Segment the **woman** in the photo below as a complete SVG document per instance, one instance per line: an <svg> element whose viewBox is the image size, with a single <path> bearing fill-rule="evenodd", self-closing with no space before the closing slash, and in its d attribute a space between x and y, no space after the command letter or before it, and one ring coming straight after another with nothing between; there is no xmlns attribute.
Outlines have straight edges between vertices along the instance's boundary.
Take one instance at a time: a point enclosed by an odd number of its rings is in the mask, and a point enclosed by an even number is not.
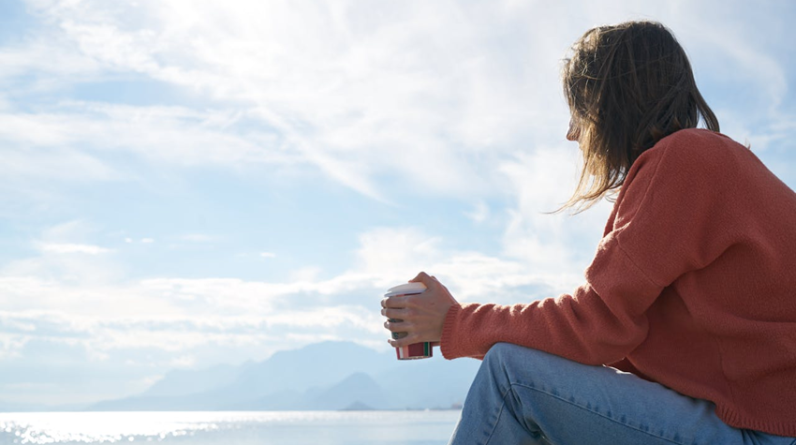
<svg viewBox="0 0 796 445"><path fill-rule="evenodd" d="M613 191L619 192L594 259L585 274L586 282L572 294L514 306L457 303L442 284L422 272L414 279L428 286L423 295L383 299L382 315L404 321L384 324L389 331L409 333L390 344L397 347L424 341L439 342L443 356L449 359L468 356L484 359L469 393L451 444L477 444L796 444L796 194L779 180L746 148L719 133L719 123L697 89L687 57L671 33L659 23L631 22L589 30L573 47L574 55L565 64L562 78L572 117L567 139L578 142L585 161L578 188L566 207L582 210ZM701 118L708 129L696 129Z"/></svg>

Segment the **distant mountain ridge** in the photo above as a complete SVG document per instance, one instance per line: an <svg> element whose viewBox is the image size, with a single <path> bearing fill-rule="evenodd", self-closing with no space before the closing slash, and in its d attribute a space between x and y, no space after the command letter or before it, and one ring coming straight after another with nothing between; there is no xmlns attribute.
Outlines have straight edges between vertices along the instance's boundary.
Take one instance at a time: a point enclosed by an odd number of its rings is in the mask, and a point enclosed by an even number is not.
<svg viewBox="0 0 796 445"><path fill-rule="evenodd" d="M218 387L222 387L232 383L241 371L240 367L236 367L231 365L220 365L209 368L200 370L173 370L140 395L147 397L159 397L182 396L204 391L209 388Z"/></svg>
<svg viewBox="0 0 796 445"><path fill-rule="evenodd" d="M238 367L225 365L199 370L185 370L173 371L138 396L100 402L88 407L92 411L203 410L335 410L358 409L442 409L462 403L480 362L470 359L448 361L438 357L414 361L398 361L392 351L378 352L351 342L321 342L294 350L277 352L268 359L258 363L249 362Z"/></svg>

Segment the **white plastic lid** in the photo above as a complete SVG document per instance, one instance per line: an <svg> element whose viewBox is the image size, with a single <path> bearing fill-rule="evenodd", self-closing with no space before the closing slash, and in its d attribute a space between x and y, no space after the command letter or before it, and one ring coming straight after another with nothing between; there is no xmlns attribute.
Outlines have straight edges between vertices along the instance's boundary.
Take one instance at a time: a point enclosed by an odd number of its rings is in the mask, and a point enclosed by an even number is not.
<svg viewBox="0 0 796 445"><path fill-rule="evenodd" d="M425 291L426 287L423 283L417 282L412 282L400 285L390 288L385 295L385 297L389 297L399 295L419 294Z"/></svg>

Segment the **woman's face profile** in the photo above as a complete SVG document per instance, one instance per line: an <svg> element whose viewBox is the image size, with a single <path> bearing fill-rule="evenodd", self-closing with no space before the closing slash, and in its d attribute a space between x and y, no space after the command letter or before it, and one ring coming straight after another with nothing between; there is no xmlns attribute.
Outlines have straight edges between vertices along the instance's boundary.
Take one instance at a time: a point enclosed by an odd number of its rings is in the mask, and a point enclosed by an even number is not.
<svg viewBox="0 0 796 445"><path fill-rule="evenodd" d="M570 141L579 142L580 136L580 129L574 117L571 116L568 129L566 135L566 139Z"/></svg>

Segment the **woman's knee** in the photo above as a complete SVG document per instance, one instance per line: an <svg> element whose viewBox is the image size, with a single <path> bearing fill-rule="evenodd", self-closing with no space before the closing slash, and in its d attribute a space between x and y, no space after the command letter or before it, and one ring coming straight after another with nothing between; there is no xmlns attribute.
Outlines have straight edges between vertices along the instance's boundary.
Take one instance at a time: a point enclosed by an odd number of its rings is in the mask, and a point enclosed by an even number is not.
<svg viewBox="0 0 796 445"><path fill-rule="evenodd" d="M484 357L485 361L501 363L504 366L511 366L511 363L520 362L523 367L533 366L535 364L542 364L549 361L551 357L550 354L534 349L510 343L501 342L493 345Z"/></svg>
<svg viewBox="0 0 796 445"><path fill-rule="evenodd" d="M533 386L540 385L545 386L546 383L551 383L559 379L569 378L560 374L571 372L568 365L573 364L564 359L542 351L509 343L497 343L490 348L484 359L484 365L488 367L493 374L497 373L502 378L506 378L509 385L518 383Z"/></svg>
<svg viewBox="0 0 796 445"><path fill-rule="evenodd" d="M491 346L484 358L485 361L503 361L506 359L516 355L521 347L517 345L509 343L501 342L495 344Z"/></svg>

